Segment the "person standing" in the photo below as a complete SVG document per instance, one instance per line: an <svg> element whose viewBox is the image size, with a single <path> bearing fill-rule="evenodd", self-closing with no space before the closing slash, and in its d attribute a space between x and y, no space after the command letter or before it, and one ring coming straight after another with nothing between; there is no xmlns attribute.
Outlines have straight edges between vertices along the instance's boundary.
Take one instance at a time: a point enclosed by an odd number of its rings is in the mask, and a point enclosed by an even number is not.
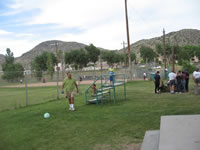
<svg viewBox="0 0 200 150"><path fill-rule="evenodd" d="M64 90L66 94L66 98L68 98L69 102L69 110L74 111L75 111L74 102L74 91L76 87L77 93L79 92L78 90L78 86L75 79L73 79L71 74L69 71L67 74L67 77L64 79L62 87L62 91Z"/></svg>
<svg viewBox="0 0 200 150"><path fill-rule="evenodd" d="M182 73L182 80L183 92L186 92L186 72L184 70Z"/></svg>
<svg viewBox="0 0 200 150"><path fill-rule="evenodd" d="M108 69L110 77L109 76L110 84L113 84L114 80L114 73L115 75L114 69L112 64L111 67Z"/></svg>
<svg viewBox="0 0 200 150"><path fill-rule="evenodd" d="M158 93L160 89L159 90L160 82L160 78L159 71L157 71L154 77L155 89L155 93Z"/></svg>
<svg viewBox="0 0 200 150"><path fill-rule="evenodd" d="M169 77L170 89L170 93L173 94L174 94L174 89L176 77L176 73L175 75L174 71L171 71L168 76Z"/></svg>
<svg viewBox="0 0 200 150"><path fill-rule="evenodd" d="M180 70L177 72L176 79L176 89L177 93L181 93L182 79L182 74Z"/></svg>
<svg viewBox="0 0 200 150"><path fill-rule="evenodd" d="M196 86L200 86L200 69L197 69L197 70L193 72L193 78L196 85Z"/></svg>
<svg viewBox="0 0 200 150"><path fill-rule="evenodd" d="M189 90L189 74L185 69L186 78L185 87L187 93Z"/></svg>
<svg viewBox="0 0 200 150"><path fill-rule="evenodd" d="M146 81L146 76L147 76L145 71L143 74L144 81L145 79Z"/></svg>

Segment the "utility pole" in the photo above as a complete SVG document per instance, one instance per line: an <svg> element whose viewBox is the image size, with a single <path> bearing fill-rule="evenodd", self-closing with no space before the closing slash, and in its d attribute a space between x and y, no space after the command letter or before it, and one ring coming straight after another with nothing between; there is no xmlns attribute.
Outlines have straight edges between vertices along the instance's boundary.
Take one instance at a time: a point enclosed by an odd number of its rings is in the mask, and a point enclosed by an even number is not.
<svg viewBox="0 0 200 150"><path fill-rule="evenodd" d="M167 72L166 61L166 51L165 38L165 30L163 27L163 43L164 57L164 78L166 79Z"/></svg>
<svg viewBox="0 0 200 150"><path fill-rule="evenodd" d="M56 51L56 75L57 89L57 99L59 99L59 72L60 68L58 66L58 43L59 42L55 41L55 44L49 44L51 45L55 45Z"/></svg>
<svg viewBox="0 0 200 150"><path fill-rule="evenodd" d="M172 48L172 70L174 73L175 69L175 63L174 50L174 45Z"/></svg>
<svg viewBox="0 0 200 150"><path fill-rule="evenodd" d="M122 45L123 44L124 57L124 67L126 67L126 53L125 44L128 44L123 41Z"/></svg>
<svg viewBox="0 0 200 150"><path fill-rule="evenodd" d="M57 99L59 99L59 72L60 68L58 66L58 44L56 40L55 44L56 48L56 64L57 78Z"/></svg>
<svg viewBox="0 0 200 150"><path fill-rule="evenodd" d="M166 70L166 52L165 39L165 29L163 29L163 42L164 56L164 67Z"/></svg>
<svg viewBox="0 0 200 150"><path fill-rule="evenodd" d="M130 49L130 45L129 32L128 18L127 5L127 0L125 0L125 8L126 22L127 38L128 47L128 51L129 63L130 79L132 80L132 66L131 62Z"/></svg>

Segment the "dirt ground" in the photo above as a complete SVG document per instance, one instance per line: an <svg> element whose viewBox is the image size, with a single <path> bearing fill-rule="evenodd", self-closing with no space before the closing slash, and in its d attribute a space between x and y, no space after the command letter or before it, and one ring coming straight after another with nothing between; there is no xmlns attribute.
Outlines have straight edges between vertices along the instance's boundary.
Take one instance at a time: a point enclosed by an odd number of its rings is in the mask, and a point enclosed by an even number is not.
<svg viewBox="0 0 200 150"><path fill-rule="evenodd" d="M48 82L44 83L40 82L42 83L28 83L28 87L41 87L52 86L56 86L57 84L57 82ZM25 87L25 83L21 83L23 84L14 85L2 86L3 87ZM84 80L86 81L81 81L80 84L84 85L88 84L92 84L93 82L93 80ZM59 82L59 86L63 85L62 84L62 82ZM96 83L101 83L101 81L97 81ZM142 79L133 79L136 80L144 80ZM77 83L78 85L78 82Z"/></svg>
<svg viewBox="0 0 200 150"><path fill-rule="evenodd" d="M45 83L30 83L29 82L28 87L39 87L52 86L56 86L57 84L57 82L47 82ZM23 82L22 84L16 85L2 86L5 87L25 87L25 85ZM91 84L94 82L92 81L81 81L80 84ZM59 82L59 86L63 85L62 84L62 82ZM101 82L96 82L99 83Z"/></svg>
<svg viewBox="0 0 200 150"><path fill-rule="evenodd" d="M109 145L108 145L103 144L105 145L100 144L102 145L99 144L94 147L93 150L140 150L141 146L141 144L138 144L133 143L129 144L122 144L114 148Z"/></svg>

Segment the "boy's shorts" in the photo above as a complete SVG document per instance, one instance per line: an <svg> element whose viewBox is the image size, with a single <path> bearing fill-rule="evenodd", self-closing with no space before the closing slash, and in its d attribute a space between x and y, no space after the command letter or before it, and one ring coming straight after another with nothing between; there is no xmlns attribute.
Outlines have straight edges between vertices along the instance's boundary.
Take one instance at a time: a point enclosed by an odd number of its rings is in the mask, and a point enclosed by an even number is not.
<svg viewBox="0 0 200 150"><path fill-rule="evenodd" d="M110 76L110 81L113 81L113 76Z"/></svg>
<svg viewBox="0 0 200 150"><path fill-rule="evenodd" d="M196 78L195 81L196 84L199 84L200 82L200 78Z"/></svg>
<svg viewBox="0 0 200 150"><path fill-rule="evenodd" d="M70 99L70 98L74 97L74 92L73 91L71 92L67 92L66 94L66 98Z"/></svg>
<svg viewBox="0 0 200 150"><path fill-rule="evenodd" d="M175 80L170 80L170 86L175 85Z"/></svg>

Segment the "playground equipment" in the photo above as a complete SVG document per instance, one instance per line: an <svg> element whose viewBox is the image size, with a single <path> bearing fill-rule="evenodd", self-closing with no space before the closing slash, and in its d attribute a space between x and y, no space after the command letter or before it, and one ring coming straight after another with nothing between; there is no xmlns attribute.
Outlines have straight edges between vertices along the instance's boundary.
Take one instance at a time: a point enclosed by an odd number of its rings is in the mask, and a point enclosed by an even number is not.
<svg viewBox="0 0 200 150"><path fill-rule="evenodd" d="M125 75L123 74L115 74L117 75L112 75L113 79L113 81L111 82L109 81L110 75L102 75L98 76L95 80L85 91L85 103L88 104L96 104L101 103L102 105L104 100L109 100L113 99L113 102L115 105L116 101L116 88L117 86L121 86L125 87L123 89L124 98L126 101L126 88Z"/></svg>

